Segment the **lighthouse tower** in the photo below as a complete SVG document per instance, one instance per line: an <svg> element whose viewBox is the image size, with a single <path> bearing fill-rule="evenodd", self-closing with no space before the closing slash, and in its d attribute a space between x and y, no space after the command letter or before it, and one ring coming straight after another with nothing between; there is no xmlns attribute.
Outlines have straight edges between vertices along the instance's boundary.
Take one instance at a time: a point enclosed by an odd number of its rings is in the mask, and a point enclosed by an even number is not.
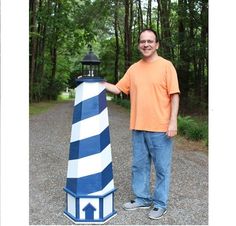
<svg viewBox="0 0 236 226"><path fill-rule="evenodd" d="M70 144L68 167L66 185L64 189L66 193L66 207L64 213L67 217L75 223L82 223L103 224L117 214L114 208L114 193L115 191L113 178L111 150L109 128L108 113L106 99L106 94L104 85L101 83L102 79L98 77L83 77L77 80L77 84L72 125Z"/></svg>

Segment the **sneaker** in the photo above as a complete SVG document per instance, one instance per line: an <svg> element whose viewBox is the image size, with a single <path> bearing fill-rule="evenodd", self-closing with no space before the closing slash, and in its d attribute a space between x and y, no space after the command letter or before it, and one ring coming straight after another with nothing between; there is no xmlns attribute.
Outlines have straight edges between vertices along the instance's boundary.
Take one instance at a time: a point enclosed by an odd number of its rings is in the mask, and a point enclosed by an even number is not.
<svg viewBox="0 0 236 226"><path fill-rule="evenodd" d="M125 210L130 210L143 209L147 209L151 207L151 204L147 205L141 204L138 203L133 200L132 200L129 202L124 204L123 207Z"/></svg>
<svg viewBox="0 0 236 226"><path fill-rule="evenodd" d="M166 214L167 210L168 209L158 208L153 208L153 210L151 210L148 216L150 217L148 218L155 219L160 219L161 218Z"/></svg>

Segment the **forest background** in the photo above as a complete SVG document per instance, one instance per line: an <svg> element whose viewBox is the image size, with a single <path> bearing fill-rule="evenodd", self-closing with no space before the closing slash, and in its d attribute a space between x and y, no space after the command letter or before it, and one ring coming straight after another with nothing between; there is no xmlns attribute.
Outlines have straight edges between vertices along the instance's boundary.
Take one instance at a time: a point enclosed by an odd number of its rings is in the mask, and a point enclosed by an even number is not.
<svg viewBox="0 0 236 226"><path fill-rule="evenodd" d="M180 112L185 113L200 113L207 114L208 104L208 0L202 0L82 0L30 0L29 11L29 34L30 38L29 49L30 54L29 85L29 96L30 102L39 102L43 100L55 100L66 87L74 88L76 77L81 74L81 61L88 51L88 45L92 45L93 51L101 61L100 70L100 75L110 82L115 83L121 78L129 66L140 58L137 46L138 33L144 28L149 27L157 31L160 41L159 55L172 61L177 70L181 92Z"/></svg>

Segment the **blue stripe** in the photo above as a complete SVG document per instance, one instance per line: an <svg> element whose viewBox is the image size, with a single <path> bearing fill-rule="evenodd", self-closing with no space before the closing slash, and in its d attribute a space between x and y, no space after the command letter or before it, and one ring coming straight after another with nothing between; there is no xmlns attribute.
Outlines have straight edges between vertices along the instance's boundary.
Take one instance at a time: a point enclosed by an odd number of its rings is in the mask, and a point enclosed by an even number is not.
<svg viewBox="0 0 236 226"><path fill-rule="evenodd" d="M75 106L74 105L73 120L72 122L73 124L77 122L93 116L100 114L106 107L106 93L105 88L100 94L94 97L88 99L81 102Z"/></svg>
<svg viewBox="0 0 236 226"><path fill-rule="evenodd" d="M77 85L79 85L84 82L91 82L89 83L102 82L106 80L100 77L98 77L94 76L96 77L84 76L80 78L75 80Z"/></svg>
<svg viewBox="0 0 236 226"><path fill-rule="evenodd" d="M115 210L114 203L114 192L112 195L112 212L116 211Z"/></svg>
<svg viewBox="0 0 236 226"><path fill-rule="evenodd" d="M113 189L105 193L106 194L99 195L83 194L76 195L75 193L71 192L71 190L69 190L65 187L62 189L67 193L71 195L76 198L89 198L87 197L92 198L104 198L111 194L112 193L113 193L118 189L113 188Z"/></svg>
<svg viewBox="0 0 236 226"><path fill-rule="evenodd" d="M106 147L110 144L110 138L109 129L109 125L107 128L103 130L101 134L97 135L81 140L73 142L70 143L70 147L69 160L77 159L85 157L91 155L99 153Z"/></svg>
<svg viewBox="0 0 236 226"><path fill-rule="evenodd" d="M103 217L104 208L103 207L103 198L99 198L99 218L102 219Z"/></svg>
<svg viewBox="0 0 236 226"><path fill-rule="evenodd" d="M66 192L66 211L68 211L68 194Z"/></svg>
<svg viewBox="0 0 236 226"><path fill-rule="evenodd" d="M88 194L102 190L113 178L112 167L112 163L111 163L100 173L95 174L79 178L67 178L66 188L77 195Z"/></svg>
<svg viewBox="0 0 236 226"><path fill-rule="evenodd" d="M76 218L80 218L80 201L77 197L76 200Z"/></svg>

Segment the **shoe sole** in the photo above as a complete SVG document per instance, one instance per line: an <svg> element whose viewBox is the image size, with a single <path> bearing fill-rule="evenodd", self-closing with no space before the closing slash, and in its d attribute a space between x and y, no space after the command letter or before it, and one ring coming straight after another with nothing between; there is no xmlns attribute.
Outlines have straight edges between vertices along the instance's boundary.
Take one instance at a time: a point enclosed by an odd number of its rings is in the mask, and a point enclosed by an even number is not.
<svg viewBox="0 0 236 226"><path fill-rule="evenodd" d="M149 216L150 220L151 219L157 220L162 218L167 212L167 211L166 209L160 217L155 217Z"/></svg>
<svg viewBox="0 0 236 226"><path fill-rule="evenodd" d="M130 209L130 211L134 210L143 209L150 209L151 206L142 206L142 207L128 208L123 207L123 209L129 211Z"/></svg>

